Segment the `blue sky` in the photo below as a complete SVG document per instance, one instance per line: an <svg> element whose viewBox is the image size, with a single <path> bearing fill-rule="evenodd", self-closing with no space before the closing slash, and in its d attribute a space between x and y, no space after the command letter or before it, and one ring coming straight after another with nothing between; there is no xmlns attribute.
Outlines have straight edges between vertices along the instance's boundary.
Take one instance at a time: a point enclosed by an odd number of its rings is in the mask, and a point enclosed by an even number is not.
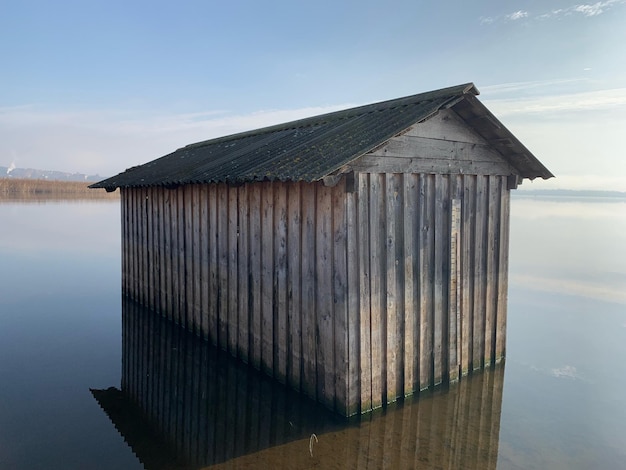
<svg viewBox="0 0 626 470"><path fill-rule="evenodd" d="M0 165L111 175L168 153L188 143L310 115L473 81L481 92L480 100L559 178L546 182L524 183L525 188L555 187L626 190L626 145L621 137L626 127L626 0L609 0L587 3L563 0L547 1L420 1L416 0L358 1L169 1L1 1L0 7Z"/></svg>

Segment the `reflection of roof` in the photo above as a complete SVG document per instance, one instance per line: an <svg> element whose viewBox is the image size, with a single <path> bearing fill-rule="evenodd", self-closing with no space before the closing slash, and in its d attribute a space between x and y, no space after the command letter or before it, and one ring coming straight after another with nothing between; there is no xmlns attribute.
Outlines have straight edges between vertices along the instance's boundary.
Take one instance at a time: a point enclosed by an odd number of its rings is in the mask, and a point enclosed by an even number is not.
<svg viewBox="0 0 626 470"><path fill-rule="evenodd" d="M154 186L169 186L191 183L238 183L267 180L294 181L318 181L415 124L430 118L442 109L452 108L485 139L525 178L548 178L553 176L475 97L479 91L471 83L340 111L188 145L168 155L143 165L131 168L120 174L90 186L112 190L119 187Z"/></svg>
<svg viewBox="0 0 626 470"><path fill-rule="evenodd" d="M91 393L119 432L146 469L151 470L172 470L189 468L188 464L179 458L166 441L155 433L154 428L146 419L139 407L132 403L123 392L113 387L104 390L90 389Z"/></svg>

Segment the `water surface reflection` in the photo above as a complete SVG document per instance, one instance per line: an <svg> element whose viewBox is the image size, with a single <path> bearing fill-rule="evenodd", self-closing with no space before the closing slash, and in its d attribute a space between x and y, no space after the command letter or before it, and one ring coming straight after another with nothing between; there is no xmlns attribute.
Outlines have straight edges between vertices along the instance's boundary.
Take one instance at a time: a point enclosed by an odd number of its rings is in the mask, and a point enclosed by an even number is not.
<svg viewBox="0 0 626 470"><path fill-rule="evenodd" d="M477 374L447 389L437 390L357 419L346 420L329 412L314 402L279 385L156 314L146 310L129 300L123 300L123 364L121 389L91 390L95 398L147 469L199 468L218 464L216 468L454 468L495 469L497 460L504 371L503 366Z"/></svg>

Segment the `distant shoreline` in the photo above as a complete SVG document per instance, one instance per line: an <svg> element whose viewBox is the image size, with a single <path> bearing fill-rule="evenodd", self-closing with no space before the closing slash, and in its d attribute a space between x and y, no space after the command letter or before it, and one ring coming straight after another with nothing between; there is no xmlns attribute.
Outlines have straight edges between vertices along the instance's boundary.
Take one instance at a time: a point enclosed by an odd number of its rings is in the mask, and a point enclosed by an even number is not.
<svg viewBox="0 0 626 470"><path fill-rule="evenodd" d="M626 192L616 191L590 190L578 190L556 189L520 190L512 191L513 197L546 197L565 198L569 197L574 198L621 198L626 199Z"/></svg>
<svg viewBox="0 0 626 470"><path fill-rule="evenodd" d="M109 193L100 189L89 189L88 186L94 182L83 182L40 179L18 178L0 178L0 201L35 200L119 200L120 195L119 191ZM528 190L520 189L512 192L513 197L583 198L611 198L626 199L626 192L616 191L587 190L549 189L536 189Z"/></svg>
<svg viewBox="0 0 626 470"><path fill-rule="evenodd" d="M77 182L34 179L0 178L0 201L48 200L119 200L119 191L108 193L102 190L91 189L87 188L90 182Z"/></svg>

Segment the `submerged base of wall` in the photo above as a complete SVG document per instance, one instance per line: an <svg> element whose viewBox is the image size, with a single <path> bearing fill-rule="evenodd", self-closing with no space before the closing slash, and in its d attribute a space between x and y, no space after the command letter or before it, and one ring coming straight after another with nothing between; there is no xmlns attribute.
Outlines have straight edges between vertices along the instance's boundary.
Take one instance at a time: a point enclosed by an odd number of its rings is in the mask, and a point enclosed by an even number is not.
<svg viewBox="0 0 626 470"><path fill-rule="evenodd" d="M125 323L131 322L142 324L150 324L160 321L148 318L162 318L162 321L170 323L172 327L178 328L206 343L207 347L222 352L228 356L221 356L231 362L234 361L245 367L251 367L266 377L275 381L277 386L286 386L295 392L299 392L306 399L313 400L328 410L346 418L369 413L407 399L411 400L423 394L439 390L445 390L450 386L458 386L457 383L472 379L473 375L482 373L486 370L502 367L505 360L503 355L490 362L482 363L480 367L469 370L457 370L445 373L442 380L435 382L432 378L428 386L415 389L408 394L392 396L383 396L377 406L372 406L371 402L358 402L354 403L340 402L340 396L331 396L329 402L328 394L321 397L315 393L306 393L317 390L317 377L324 371L317 372L308 379L306 374L301 374L301 381L297 383L287 381L273 373L271 369L258 367L242 357L238 357L236 351L229 350L227 344L213 343L210 336L195 326L192 322L180 321L166 312L153 311L135 301L129 296L123 296L123 308L125 312ZM131 339L124 338L125 347L128 352L129 360L132 356L132 351L153 348L155 344L141 344L141 334L134 330L134 326L130 323L125 328L129 330L133 329L135 336ZM336 375L336 380L340 383L348 382L349 377ZM127 374L131 373L130 369L126 371L130 365L126 362L124 367ZM145 336L144 340L148 343L155 340ZM415 363L419 363L418 357Z"/></svg>

